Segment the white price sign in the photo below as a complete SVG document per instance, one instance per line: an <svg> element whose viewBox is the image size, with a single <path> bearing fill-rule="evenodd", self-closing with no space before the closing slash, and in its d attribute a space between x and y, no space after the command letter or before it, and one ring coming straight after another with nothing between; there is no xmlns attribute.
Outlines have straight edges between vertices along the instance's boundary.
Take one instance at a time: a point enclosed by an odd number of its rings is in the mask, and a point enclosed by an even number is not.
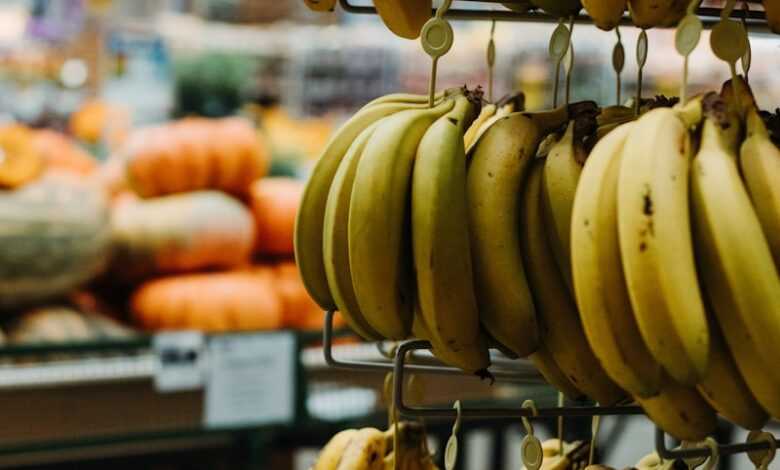
<svg viewBox="0 0 780 470"><path fill-rule="evenodd" d="M155 375L155 388L161 392L173 392L199 389L203 386L206 366L205 355L205 343L203 334L199 332L167 332L157 334L153 340L153 346L157 360Z"/></svg>
<svg viewBox="0 0 780 470"><path fill-rule="evenodd" d="M208 346L210 364L207 380L204 420L207 427L219 428L288 423L294 419L295 409L297 349L293 333L271 333L267 334L246 334L219 336L210 339Z"/></svg>

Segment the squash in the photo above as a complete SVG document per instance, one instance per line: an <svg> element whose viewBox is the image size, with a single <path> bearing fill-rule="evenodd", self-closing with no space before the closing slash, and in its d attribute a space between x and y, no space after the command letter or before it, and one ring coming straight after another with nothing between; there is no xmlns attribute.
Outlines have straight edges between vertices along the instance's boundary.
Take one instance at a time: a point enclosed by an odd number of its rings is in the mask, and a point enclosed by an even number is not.
<svg viewBox="0 0 780 470"><path fill-rule="evenodd" d="M211 332L246 330L273 330L283 327L283 305L277 293L270 273L265 268L215 273L206 273L172 276L153 280L141 285L131 297L131 312L138 323L147 330L162 330L193 329Z"/></svg>
<svg viewBox="0 0 780 470"><path fill-rule="evenodd" d="M111 272L124 279L139 279L153 274L184 272L210 268L229 268L249 263L255 238L255 230L252 215L240 202L225 194L217 191L200 191L148 199L131 199L121 200L114 207L112 221L113 255Z"/></svg>
<svg viewBox="0 0 780 470"><path fill-rule="evenodd" d="M0 128L0 188L16 188L34 180L41 174L44 168L44 162L41 156L37 152L33 143L34 135L33 131L25 126L17 125L11 125Z"/></svg>
<svg viewBox="0 0 780 470"><path fill-rule="evenodd" d="M295 179L278 177L280 178L264 178L253 183L250 189L250 202L257 226L257 251L263 254L288 256L294 254L293 241L296 215L304 189L303 183Z"/></svg>
<svg viewBox="0 0 780 470"><path fill-rule="evenodd" d="M282 300L284 308L285 327L299 330L310 331L322 330L325 316L323 311L309 295L303 284L298 268L294 261L284 261L274 266L274 274L277 291ZM338 312L333 321L335 329L347 325Z"/></svg>
<svg viewBox="0 0 780 470"><path fill-rule="evenodd" d="M60 133L46 129L34 131L33 143L35 150L41 157L48 171L54 170L59 171L67 171L84 176L91 175L98 167L97 161L91 155L81 148L72 140L68 137Z"/></svg>
<svg viewBox="0 0 780 470"><path fill-rule="evenodd" d="M269 157L265 146L249 121L239 118L210 119L200 118L188 118L169 124L141 130L131 137L124 150L128 180L132 188L143 198L204 189L217 189L237 195L244 195L252 182L267 173Z"/></svg>
<svg viewBox="0 0 780 470"><path fill-rule="evenodd" d="M38 302L62 295L93 278L104 268L108 259L110 236L109 213L104 193L66 175L47 175L39 180L16 190L0 191L0 222L2 226L0 233L0 308L11 308Z"/></svg>

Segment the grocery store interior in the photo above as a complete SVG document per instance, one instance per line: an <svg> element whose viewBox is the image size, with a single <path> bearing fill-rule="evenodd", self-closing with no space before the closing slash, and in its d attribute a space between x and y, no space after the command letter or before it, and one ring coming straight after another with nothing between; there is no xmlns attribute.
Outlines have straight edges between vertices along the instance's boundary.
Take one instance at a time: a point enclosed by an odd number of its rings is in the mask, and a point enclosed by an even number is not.
<svg viewBox="0 0 780 470"><path fill-rule="evenodd" d="M780 469L775 453L780 424L780 0L0 0L0 468L199 470L442 470Z"/></svg>

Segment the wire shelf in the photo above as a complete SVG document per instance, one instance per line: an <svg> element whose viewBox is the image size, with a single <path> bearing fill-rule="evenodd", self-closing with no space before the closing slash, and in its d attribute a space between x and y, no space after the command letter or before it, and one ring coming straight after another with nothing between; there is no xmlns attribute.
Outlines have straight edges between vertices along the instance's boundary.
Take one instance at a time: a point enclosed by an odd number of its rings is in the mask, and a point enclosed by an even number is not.
<svg viewBox="0 0 780 470"><path fill-rule="evenodd" d="M522 22L558 23L559 19L538 10L521 13L510 10L501 4L521 3L517 0L458 0L460 5L449 9L445 15L446 19L459 20L488 20ZM768 31L766 16L759 0L738 1L732 13L731 17L742 19L747 14L746 23L751 31ZM711 26L719 21L724 1L711 1L705 0L697 10L698 15L706 26ZM354 3L354 0L339 0L342 9L348 13L361 14L377 14L375 7L369 4L362 4ZM583 12L574 19L576 23L592 23L591 18ZM622 21L622 25L632 25L629 17L625 15ZM751 9L746 13L743 7L746 3ZM472 9L464 4L470 4L476 6ZM483 8L477 8L480 3Z"/></svg>

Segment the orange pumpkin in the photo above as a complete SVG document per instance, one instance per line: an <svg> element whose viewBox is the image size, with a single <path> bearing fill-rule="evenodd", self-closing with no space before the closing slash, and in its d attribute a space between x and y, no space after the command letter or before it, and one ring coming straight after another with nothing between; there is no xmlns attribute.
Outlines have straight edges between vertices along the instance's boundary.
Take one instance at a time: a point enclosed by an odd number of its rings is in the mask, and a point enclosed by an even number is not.
<svg viewBox="0 0 780 470"><path fill-rule="evenodd" d="M131 310L138 323L146 329L153 330L195 329L205 331L266 330L280 329L283 325L283 307L270 275L262 270L244 270L230 272L193 274L168 277L146 282L131 297Z"/></svg>
<svg viewBox="0 0 780 470"><path fill-rule="evenodd" d="M250 191L251 205L257 226L257 251L263 254L289 256L294 253L293 240L296 214L303 192L304 184L296 179L278 177L261 179L252 184Z"/></svg>
<svg viewBox="0 0 780 470"><path fill-rule="evenodd" d="M171 124L138 131L128 142L124 152L127 158L128 180L135 191L143 197L149 197L201 189L218 189L234 194L244 195L252 181L267 173L269 158L268 151L251 124L246 120L238 118L217 119L187 118Z"/></svg>
<svg viewBox="0 0 780 470"><path fill-rule="evenodd" d="M10 125L0 129L0 188L16 188L36 179L44 169L44 160L34 147L34 131L24 126L18 125Z"/></svg>
<svg viewBox="0 0 780 470"><path fill-rule="evenodd" d="M35 149L43 159L48 170L67 171L80 175L90 175L97 169L98 165L96 160L88 153L82 149L72 140L68 137L55 131L45 129L36 131L35 130L33 142Z"/></svg>

